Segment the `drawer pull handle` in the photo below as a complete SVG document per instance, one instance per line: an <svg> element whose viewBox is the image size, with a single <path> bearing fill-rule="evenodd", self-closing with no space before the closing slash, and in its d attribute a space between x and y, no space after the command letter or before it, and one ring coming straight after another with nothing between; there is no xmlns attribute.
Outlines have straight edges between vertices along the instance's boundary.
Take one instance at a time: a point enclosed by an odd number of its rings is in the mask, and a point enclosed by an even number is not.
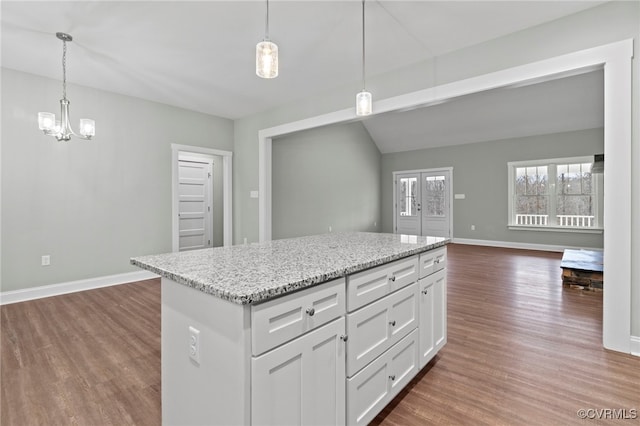
<svg viewBox="0 0 640 426"><path fill-rule="evenodd" d="M421 292L426 295L428 294L428 289L426 289Z"/></svg>
<svg viewBox="0 0 640 426"><path fill-rule="evenodd" d="M396 321L394 320L392 321L391 321L388 323L392 326L395 326L396 325Z"/></svg>
<svg viewBox="0 0 640 426"><path fill-rule="evenodd" d="M342 341L347 342L348 339L348 335L341 335L340 338Z"/></svg>
<svg viewBox="0 0 640 426"><path fill-rule="evenodd" d="M315 312L315 309L313 307L306 309L306 313L310 316L314 316Z"/></svg>
<svg viewBox="0 0 640 426"><path fill-rule="evenodd" d="M393 382L395 379L395 375L390 375L389 377Z"/></svg>
<svg viewBox="0 0 640 426"><path fill-rule="evenodd" d="M390 281L395 282L396 278L395 276L391 276L389 279Z"/></svg>
<svg viewBox="0 0 640 426"><path fill-rule="evenodd" d="M440 259L435 259L434 262L436 264L440 263Z"/></svg>

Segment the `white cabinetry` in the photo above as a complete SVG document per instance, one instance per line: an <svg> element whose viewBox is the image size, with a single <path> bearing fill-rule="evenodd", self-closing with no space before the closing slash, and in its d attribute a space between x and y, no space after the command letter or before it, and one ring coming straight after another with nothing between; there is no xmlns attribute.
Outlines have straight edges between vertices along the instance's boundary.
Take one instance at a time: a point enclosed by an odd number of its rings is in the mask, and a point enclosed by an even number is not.
<svg viewBox="0 0 640 426"><path fill-rule="evenodd" d="M345 324L344 317L336 320L258 357L252 359L251 399L252 425L338 425L345 423L345 345L341 338L344 334Z"/></svg>
<svg viewBox="0 0 640 426"><path fill-rule="evenodd" d="M420 340L420 368L423 368L446 343L447 339L447 299L446 270L443 269L419 280L419 308L420 322L419 326Z"/></svg>
<svg viewBox="0 0 640 426"><path fill-rule="evenodd" d="M291 424L312 425L364 425L372 420L440 349L446 342L446 248L441 248L398 260L256 304L242 305L211 296L167 278L162 278L162 424L281 425ZM189 331L192 327L199 331L199 363L189 357Z"/></svg>
<svg viewBox="0 0 640 426"><path fill-rule="evenodd" d="M366 425L378 414L419 371L418 360L418 331L414 329L411 333L367 366L352 378L347 379L347 425Z"/></svg>

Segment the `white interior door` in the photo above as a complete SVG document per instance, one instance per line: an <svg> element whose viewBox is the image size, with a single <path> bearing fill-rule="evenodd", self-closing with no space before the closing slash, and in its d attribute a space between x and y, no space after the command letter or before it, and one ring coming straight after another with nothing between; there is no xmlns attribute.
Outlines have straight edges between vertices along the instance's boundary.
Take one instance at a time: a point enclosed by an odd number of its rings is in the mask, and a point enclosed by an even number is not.
<svg viewBox="0 0 640 426"><path fill-rule="evenodd" d="M421 173L421 225L422 235L442 237L451 237L450 226L451 203L450 202L450 181L451 179L449 170L438 170L440 171L426 172Z"/></svg>
<svg viewBox="0 0 640 426"><path fill-rule="evenodd" d="M395 202L395 227L396 233L414 235L435 236L452 238L452 227L451 196L452 192L451 179L451 168L443 169L424 170L395 174L396 197Z"/></svg>
<svg viewBox="0 0 640 426"><path fill-rule="evenodd" d="M178 219L179 241L179 251L207 248L212 246L212 181L213 161L204 159L195 161L180 159L178 166Z"/></svg>
<svg viewBox="0 0 640 426"><path fill-rule="evenodd" d="M396 175L396 233L414 235L421 235L420 204L420 173L408 173Z"/></svg>

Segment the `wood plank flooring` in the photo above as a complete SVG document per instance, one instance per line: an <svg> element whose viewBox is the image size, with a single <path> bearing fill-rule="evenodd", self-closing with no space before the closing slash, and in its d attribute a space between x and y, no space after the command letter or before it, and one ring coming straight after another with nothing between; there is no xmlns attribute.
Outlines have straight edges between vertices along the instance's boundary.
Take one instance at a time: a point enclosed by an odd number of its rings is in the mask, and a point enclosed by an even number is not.
<svg viewBox="0 0 640 426"><path fill-rule="evenodd" d="M582 422L576 415L578 409L625 409L629 418L633 409L640 410L640 358L608 351L601 348L602 297L599 293L563 288L561 284L560 253L552 253L459 245L451 244L448 253L448 343L440 353L374 421L375 425L484 424L639 424L640 420L604 421L587 419ZM0 307L1 361L0 425L160 425L160 288L158 279Z"/></svg>

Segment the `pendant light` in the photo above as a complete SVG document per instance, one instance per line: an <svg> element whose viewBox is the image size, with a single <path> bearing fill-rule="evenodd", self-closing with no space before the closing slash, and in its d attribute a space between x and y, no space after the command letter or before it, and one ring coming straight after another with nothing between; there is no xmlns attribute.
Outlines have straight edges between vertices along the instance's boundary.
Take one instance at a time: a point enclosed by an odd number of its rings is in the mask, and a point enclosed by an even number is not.
<svg viewBox="0 0 640 426"><path fill-rule="evenodd" d="M266 0L266 12L265 35L263 41L258 43L256 47L256 73L259 77L269 79L278 77L278 46L269 40L269 1Z"/></svg>
<svg viewBox="0 0 640 426"><path fill-rule="evenodd" d="M66 43L72 41L72 36L66 33L58 32L55 36L63 42L63 54L62 58L63 76L63 93L60 101L61 109L61 114L60 121L56 121L55 114L47 112L38 112L38 119L39 128L43 131L45 135L54 136L59 141L69 141L72 135L82 139L89 140L95 135L95 121L91 119L80 119L80 135L76 134L72 129L69 120L69 107L70 103L66 96L66 54L67 48Z"/></svg>
<svg viewBox="0 0 640 426"><path fill-rule="evenodd" d="M356 116L366 116L372 114L372 96L370 92L366 91L365 86L365 0L362 0L362 87L362 91L359 92L356 97Z"/></svg>

